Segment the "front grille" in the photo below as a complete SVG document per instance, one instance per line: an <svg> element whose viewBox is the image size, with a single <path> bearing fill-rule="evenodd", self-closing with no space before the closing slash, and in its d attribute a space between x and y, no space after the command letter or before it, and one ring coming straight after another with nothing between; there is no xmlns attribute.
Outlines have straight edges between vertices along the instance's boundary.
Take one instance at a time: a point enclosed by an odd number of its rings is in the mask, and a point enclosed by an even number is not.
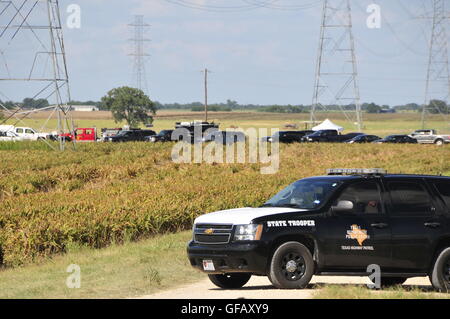
<svg viewBox="0 0 450 319"><path fill-rule="evenodd" d="M229 243L231 237L231 233L233 226L228 224L197 224L194 229L194 241L198 243L207 244L224 244Z"/></svg>

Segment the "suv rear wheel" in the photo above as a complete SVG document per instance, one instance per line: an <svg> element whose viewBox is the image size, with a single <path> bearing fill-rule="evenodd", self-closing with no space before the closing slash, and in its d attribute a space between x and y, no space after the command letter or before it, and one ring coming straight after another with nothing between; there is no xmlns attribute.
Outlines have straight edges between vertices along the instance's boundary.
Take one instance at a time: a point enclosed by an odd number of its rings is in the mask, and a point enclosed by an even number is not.
<svg viewBox="0 0 450 319"><path fill-rule="evenodd" d="M302 289L306 287L312 278L314 271L314 262L311 254L307 247L298 242L286 242L277 248L272 258L270 266L269 279L276 288L287 289Z"/></svg>
<svg viewBox="0 0 450 319"><path fill-rule="evenodd" d="M231 274L212 274L208 275L209 278L212 283L221 288L228 289L235 289L240 288L246 284L249 280L251 278L251 274L241 273L235 273Z"/></svg>
<svg viewBox="0 0 450 319"><path fill-rule="evenodd" d="M434 288L440 291L448 292L450 289L450 247L443 250L439 255L436 260L431 274L430 279Z"/></svg>

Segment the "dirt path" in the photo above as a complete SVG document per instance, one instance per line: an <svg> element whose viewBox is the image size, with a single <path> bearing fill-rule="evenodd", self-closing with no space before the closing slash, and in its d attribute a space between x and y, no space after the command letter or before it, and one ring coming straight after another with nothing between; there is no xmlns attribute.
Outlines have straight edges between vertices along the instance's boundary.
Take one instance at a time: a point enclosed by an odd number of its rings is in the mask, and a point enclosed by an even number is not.
<svg viewBox="0 0 450 319"><path fill-rule="evenodd" d="M309 299L313 298L315 284L367 284L369 282L367 277L340 277L314 276L311 282L311 288L300 290L284 290L274 289L269 280L265 277L253 277L243 288L236 290L226 290L220 289L215 286L207 279L201 281L197 283L184 286L150 295L139 297L143 299L235 299L241 298L250 299ZM409 279L404 285L427 286L431 285L427 277L415 278Z"/></svg>

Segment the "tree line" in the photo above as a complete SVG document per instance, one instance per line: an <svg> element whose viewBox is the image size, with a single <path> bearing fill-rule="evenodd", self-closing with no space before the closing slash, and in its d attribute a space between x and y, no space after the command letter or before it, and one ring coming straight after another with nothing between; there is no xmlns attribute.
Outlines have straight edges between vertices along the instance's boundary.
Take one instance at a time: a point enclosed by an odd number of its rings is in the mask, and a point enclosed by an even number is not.
<svg viewBox="0 0 450 319"><path fill-rule="evenodd" d="M136 126L140 123L144 124L151 124L153 120L153 116L158 109L183 109L201 112L205 109L201 102L196 102L183 104L177 103L166 103L154 102L141 90L134 88L124 86L110 90L100 101L71 101L70 105L88 105L95 106L101 110L110 110L116 122L126 121L131 126ZM240 104L236 101L228 99L225 103L212 104L208 106L208 110L213 111L254 110L262 112L285 113L308 113L311 109L311 105L272 105ZM410 103L403 105L392 106L386 105L379 105L373 103L363 103L360 108L367 113L377 113L403 111L419 112L423 109L421 105L414 103ZM22 102L4 101L0 100L0 104L9 109L23 108L24 109L35 109L44 108L50 106L49 101L45 99L24 98ZM450 114L450 107L445 101L439 100L431 100L427 108L428 112L435 114L439 113L446 114ZM350 111L355 109L355 104L350 104L345 106L333 105L329 105L319 108L331 111L345 110ZM0 110L0 120L3 114Z"/></svg>

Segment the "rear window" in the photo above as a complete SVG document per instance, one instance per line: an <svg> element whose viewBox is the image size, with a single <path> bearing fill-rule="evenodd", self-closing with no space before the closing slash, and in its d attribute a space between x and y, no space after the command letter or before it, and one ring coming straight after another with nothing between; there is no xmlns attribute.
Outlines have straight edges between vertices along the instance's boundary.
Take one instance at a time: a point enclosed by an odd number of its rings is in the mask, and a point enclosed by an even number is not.
<svg viewBox="0 0 450 319"><path fill-rule="evenodd" d="M435 182L434 184L435 186L442 198L445 202L448 209L450 209L450 182Z"/></svg>
<svg viewBox="0 0 450 319"><path fill-rule="evenodd" d="M392 203L392 215L424 215L431 214L431 209L432 205L430 195L421 183L415 182L389 182L388 185L390 192Z"/></svg>

